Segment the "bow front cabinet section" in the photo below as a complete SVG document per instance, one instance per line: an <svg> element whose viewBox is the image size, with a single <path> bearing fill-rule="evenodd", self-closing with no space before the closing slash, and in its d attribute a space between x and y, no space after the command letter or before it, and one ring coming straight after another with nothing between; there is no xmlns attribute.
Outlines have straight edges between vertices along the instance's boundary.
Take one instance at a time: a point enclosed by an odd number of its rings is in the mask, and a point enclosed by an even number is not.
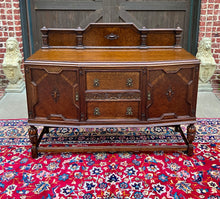
<svg viewBox="0 0 220 199"><path fill-rule="evenodd" d="M114 24L110 23L106 24L90 24L86 29L66 29L42 28L43 47L25 61L25 71L28 109L29 135L32 146L32 158L38 158L38 152L59 152L63 151L80 152L98 152L103 151L107 152L126 151L187 151L188 155L193 156L193 142L196 132L194 124L196 120L196 107L198 83L199 62L196 58L181 47L181 29L139 29L132 24L124 23ZM184 145L175 144L166 146L130 145L122 144L118 146L104 146L56 147L41 147L40 143L44 134L49 132L49 128L60 127L86 128L91 127L138 127L162 126L170 126L180 133L184 141ZM182 130L180 125L188 125L186 135ZM42 132L38 136L38 130L36 126L44 126Z"/></svg>

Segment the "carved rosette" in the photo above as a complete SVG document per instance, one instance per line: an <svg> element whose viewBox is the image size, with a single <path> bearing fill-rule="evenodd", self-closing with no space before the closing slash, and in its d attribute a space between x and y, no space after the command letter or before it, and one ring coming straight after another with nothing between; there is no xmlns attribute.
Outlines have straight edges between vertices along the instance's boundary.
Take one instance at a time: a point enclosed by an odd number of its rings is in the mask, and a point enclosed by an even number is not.
<svg viewBox="0 0 220 199"><path fill-rule="evenodd" d="M53 89L51 93L51 95L53 99L55 102L56 104L58 102L60 95L60 93L58 89Z"/></svg>
<svg viewBox="0 0 220 199"><path fill-rule="evenodd" d="M166 94L168 101L171 101L174 94L174 92L171 87L167 90Z"/></svg>

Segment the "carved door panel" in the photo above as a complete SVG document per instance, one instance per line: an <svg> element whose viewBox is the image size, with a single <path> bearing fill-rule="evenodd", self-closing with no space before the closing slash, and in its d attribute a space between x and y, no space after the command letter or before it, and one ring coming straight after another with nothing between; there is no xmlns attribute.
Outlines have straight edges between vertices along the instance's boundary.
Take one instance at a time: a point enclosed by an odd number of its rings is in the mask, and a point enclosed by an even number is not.
<svg viewBox="0 0 220 199"><path fill-rule="evenodd" d="M198 66L169 66L171 67L157 68L158 69L153 68L149 69L147 76L148 80L147 85L147 116L148 120L161 119L159 120L172 119L176 119L186 117L194 117L195 115L196 105L194 101L197 94L197 83L198 79L195 77L198 72Z"/></svg>
<svg viewBox="0 0 220 199"><path fill-rule="evenodd" d="M77 71L75 70L66 69L59 67L43 67L33 68L29 67L26 71L27 90L29 98L28 103L29 118L34 119L54 120L59 121L64 121L69 119L74 120L78 120L79 116L79 88Z"/></svg>

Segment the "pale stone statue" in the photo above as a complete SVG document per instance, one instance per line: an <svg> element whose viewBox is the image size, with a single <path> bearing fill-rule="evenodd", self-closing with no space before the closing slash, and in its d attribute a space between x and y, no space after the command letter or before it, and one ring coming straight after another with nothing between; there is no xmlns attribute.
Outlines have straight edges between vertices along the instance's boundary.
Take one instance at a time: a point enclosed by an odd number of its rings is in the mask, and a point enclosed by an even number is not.
<svg viewBox="0 0 220 199"><path fill-rule="evenodd" d="M20 68L22 60L22 56L19 49L19 45L17 40L15 38L11 37L6 42L6 53L2 64L4 73L6 77L9 81L9 83L5 91L8 92L22 92L25 86L24 85L24 81L22 73Z"/></svg>
<svg viewBox="0 0 220 199"><path fill-rule="evenodd" d="M211 88L210 80L214 73L216 69L216 63L211 52L211 38L203 38L200 42L199 44L198 51L196 55L197 59L199 59L201 63L200 64L199 81L200 87L201 89L201 85L204 88Z"/></svg>

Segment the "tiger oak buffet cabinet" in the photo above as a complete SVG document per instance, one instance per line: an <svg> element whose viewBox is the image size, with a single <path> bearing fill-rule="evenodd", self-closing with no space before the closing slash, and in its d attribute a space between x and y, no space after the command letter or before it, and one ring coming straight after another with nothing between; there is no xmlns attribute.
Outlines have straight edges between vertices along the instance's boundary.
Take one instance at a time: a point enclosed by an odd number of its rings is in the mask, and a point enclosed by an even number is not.
<svg viewBox="0 0 220 199"><path fill-rule="evenodd" d="M131 23L98 23L89 25L84 29L66 29L42 28L43 47L25 61L25 69L28 111L29 135L32 146L32 158L38 158L38 152L58 152L62 151L81 152L98 152L103 151L107 152L134 151L186 151L189 156L193 155L193 142L196 133L195 122L199 66L199 62L196 58L181 47L181 37L182 29L139 29ZM148 146L134 145L106 146L56 147L43 147L39 145L44 134L49 132L49 128L56 127L84 127L86 126L100 127L107 126L117 127L142 126L167 126L174 127L176 131L180 133L184 141L184 145ZM181 129L181 124L188 125L186 135ZM39 136L37 126L44 127Z"/></svg>

